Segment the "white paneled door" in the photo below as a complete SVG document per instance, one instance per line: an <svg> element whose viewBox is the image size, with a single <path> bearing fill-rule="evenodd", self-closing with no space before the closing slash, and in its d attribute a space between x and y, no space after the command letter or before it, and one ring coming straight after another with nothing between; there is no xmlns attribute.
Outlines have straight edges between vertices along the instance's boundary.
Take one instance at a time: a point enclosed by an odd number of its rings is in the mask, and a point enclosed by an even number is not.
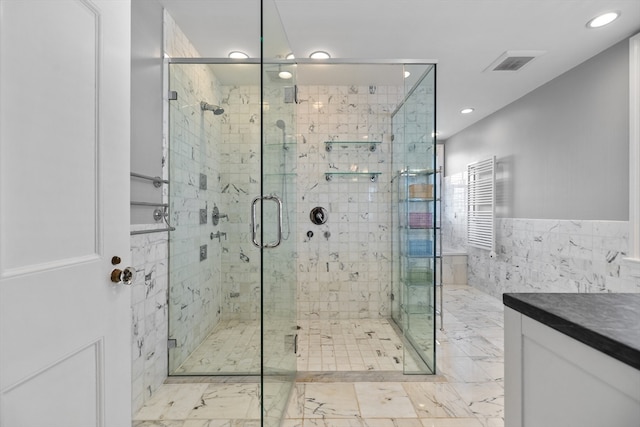
<svg viewBox="0 0 640 427"><path fill-rule="evenodd" d="M130 288L110 281L112 270L126 267L130 261L129 238L129 134L130 0L0 0L0 427L117 427L131 425L130 382ZM113 256L122 258L118 265L111 265Z"/></svg>

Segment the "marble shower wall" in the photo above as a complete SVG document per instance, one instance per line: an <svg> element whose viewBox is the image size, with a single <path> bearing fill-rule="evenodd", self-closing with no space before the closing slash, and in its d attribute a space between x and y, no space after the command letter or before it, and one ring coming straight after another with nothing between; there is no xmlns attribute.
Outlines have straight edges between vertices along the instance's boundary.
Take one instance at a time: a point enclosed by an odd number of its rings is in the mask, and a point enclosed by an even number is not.
<svg viewBox="0 0 640 427"><path fill-rule="evenodd" d="M299 103L297 107L298 156L297 167L298 218L298 317L305 319L346 319L390 317L390 306L391 215L390 208L391 152L390 148L391 114L403 97L402 88L383 86L308 86L299 86ZM371 182L368 176L348 177L335 177L330 181L325 180L325 172L375 172L382 172L376 182ZM328 221L323 225L314 225L309 218L311 209L319 205L328 210ZM339 141L382 141L373 153L367 144L356 146L340 145ZM330 152L325 149L325 141L335 141ZM314 235L310 238L306 235L309 231Z"/></svg>
<svg viewBox="0 0 640 427"><path fill-rule="evenodd" d="M169 127L170 131L169 163L170 171L170 223L177 229L171 233L170 250L170 288L169 299L170 311L169 339L175 339L177 346L170 351L170 369L176 369L191 352L197 348L219 321L221 310L221 246L218 240L210 238L210 234L221 229L212 225L211 213L214 207L224 210L220 185L219 168L219 145L223 116L216 116L210 111L202 111L200 101L218 105L221 95L218 82L208 66L198 64L194 65L174 64L170 68L170 90L178 92L178 99L169 102L171 122Z"/></svg>
<svg viewBox="0 0 640 427"><path fill-rule="evenodd" d="M163 383L167 375L168 297L168 236L166 232L136 235L131 236L131 253L132 265L136 271L136 278L131 287L132 291L132 409L134 414L146 402ZM132 225L131 231L159 228L159 225Z"/></svg>
<svg viewBox="0 0 640 427"><path fill-rule="evenodd" d="M260 251L251 243L250 222L250 208L252 199L260 194L260 135L261 129L260 116L261 94L259 85L221 86L221 104L225 109L224 115L220 116L221 126L220 138L214 143L218 146L220 158L218 164L219 186L221 193L220 213L229 216L221 220L216 229L226 233L226 238L221 239L219 246L221 250L221 275L222 299L221 303L222 317L226 320L258 320L260 312Z"/></svg>
<svg viewBox="0 0 640 427"><path fill-rule="evenodd" d="M444 216L443 221L443 239L445 247L466 248L468 255L468 283L498 298L505 292L640 292L640 278L634 275L623 259L628 252L629 223L624 221L565 220L547 219L496 218L496 257L490 258L487 251L466 246L465 179L463 173L445 177L443 189Z"/></svg>

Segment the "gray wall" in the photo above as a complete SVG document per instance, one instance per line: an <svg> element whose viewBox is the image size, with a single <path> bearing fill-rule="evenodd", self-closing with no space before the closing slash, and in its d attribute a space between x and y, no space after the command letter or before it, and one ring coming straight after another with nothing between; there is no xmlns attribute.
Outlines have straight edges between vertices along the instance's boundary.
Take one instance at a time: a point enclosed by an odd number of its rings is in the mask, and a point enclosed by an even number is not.
<svg viewBox="0 0 640 427"><path fill-rule="evenodd" d="M163 130L162 126L163 114L162 72L163 68L163 17L161 4L154 0L133 0L131 13L132 25L131 104L131 171L150 176L162 176L162 167L163 155L162 144ZM161 189L156 189L151 182L133 178L131 178L131 201L141 201L160 202L162 198ZM154 208L132 206L131 212L131 224L148 224L155 223L152 214Z"/></svg>
<svg viewBox="0 0 640 427"><path fill-rule="evenodd" d="M467 164L495 155L498 161L497 176L498 217L553 219L628 220L629 162L629 78L628 41L626 40L610 48L479 122L448 139L445 143L446 156L445 171L448 176L464 171ZM521 73L526 78L526 67Z"/></svg>

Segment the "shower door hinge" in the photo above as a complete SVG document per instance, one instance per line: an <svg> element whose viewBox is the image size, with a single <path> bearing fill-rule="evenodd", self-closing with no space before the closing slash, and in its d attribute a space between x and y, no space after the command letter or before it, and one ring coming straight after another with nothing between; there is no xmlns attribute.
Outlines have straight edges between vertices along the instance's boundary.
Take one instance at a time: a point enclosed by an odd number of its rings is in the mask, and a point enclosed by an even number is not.
<svg viewBox="0 0 640 427"><path fill-rule="evenodd" d="M168 96L168 100L176 100L178 99L178 95L177 91L169 91Z"/></svg>
<svg viewBox="0 0 640 427"><path fill-rule="evenodd" d="M168 347L169 349L178 347L177 346L177 340L175 339L168 339Z"/></svg>

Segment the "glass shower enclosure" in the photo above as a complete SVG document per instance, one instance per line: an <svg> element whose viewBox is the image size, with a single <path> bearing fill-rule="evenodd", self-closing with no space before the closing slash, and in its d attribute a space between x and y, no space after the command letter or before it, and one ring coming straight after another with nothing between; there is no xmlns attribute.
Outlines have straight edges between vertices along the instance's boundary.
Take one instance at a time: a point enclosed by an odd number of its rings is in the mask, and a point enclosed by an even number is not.
<svg viewBox="0 0 640 427"><path fill-rule="evenodd" d="M392 288L391 317L401 329L406 343L404 347L404 373L409 374L436 374L435 343L435 296L438 225L437 213L439 176L436 167L435 92L436 66L405 65L406 71L418 77L417 81L406 80L406 96L392 115L393 141L393 167L394 173L391 197L392 215Z"/></svg>
<svg viewBox="0 0 640 427"><path fill-rule="evenodd" d="M265 0L261 9L261 58L241 60L189 57L168 59L168 104L169 222L176 229L169 234L169 375L183 375L241 377L258 389L261 413L249 414L249 418L261 418L264 426L279 426L294 380L296 368L295 181L295 111L291 91L295 84L295 66L283 58L289 51L274 4ZM287 70L292 77L284 79L277 76ZM234 383L234 378L225 378L225 382Z"/></svg>

